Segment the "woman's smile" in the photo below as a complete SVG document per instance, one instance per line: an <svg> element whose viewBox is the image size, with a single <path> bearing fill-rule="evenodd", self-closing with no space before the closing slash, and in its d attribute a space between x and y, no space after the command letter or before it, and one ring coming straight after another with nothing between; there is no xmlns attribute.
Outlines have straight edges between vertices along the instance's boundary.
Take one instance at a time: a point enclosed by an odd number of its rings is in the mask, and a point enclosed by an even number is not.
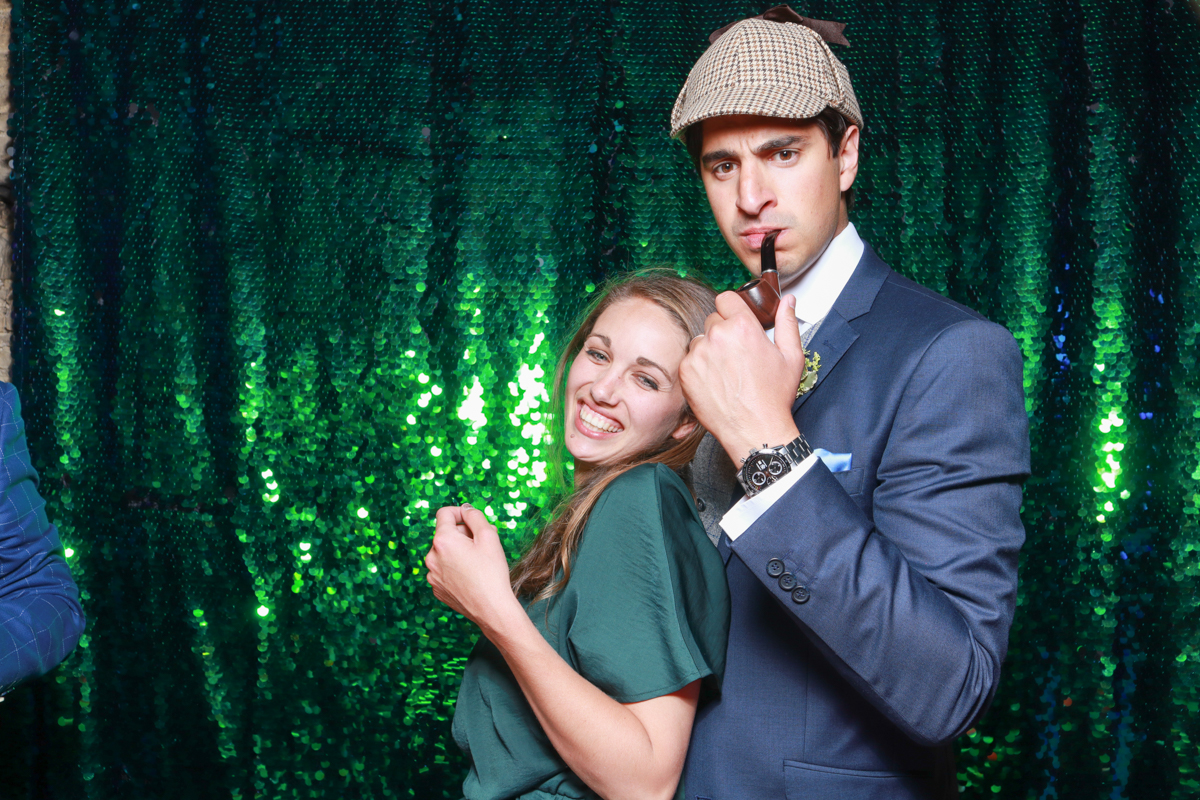
<svg viewBox="0 0 1200 800"><path fill-rule="evenodd" d="M620 433L624 428L617 422L599 412L592 409L582 400L579 404L579 413L577 417L577 426L582 433L589 436L600 437L605 434Z"/></svg>

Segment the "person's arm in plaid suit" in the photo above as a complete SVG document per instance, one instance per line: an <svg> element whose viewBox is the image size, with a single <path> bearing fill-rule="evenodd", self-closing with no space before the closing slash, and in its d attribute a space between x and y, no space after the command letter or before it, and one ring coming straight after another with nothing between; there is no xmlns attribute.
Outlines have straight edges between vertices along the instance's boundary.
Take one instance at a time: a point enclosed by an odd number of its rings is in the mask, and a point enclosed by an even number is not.
<svg viewBox="0 0 1200 800"><path fill-rule="evenodd" d="M17 391L10 384L0 383L0 696L13 688L21 680L43 674L58 664L75 647L84 629L85 620L79 602L79 594L64 558L57 531L45 514L45 503L37 491L38 478L29 458Z"/></svg>

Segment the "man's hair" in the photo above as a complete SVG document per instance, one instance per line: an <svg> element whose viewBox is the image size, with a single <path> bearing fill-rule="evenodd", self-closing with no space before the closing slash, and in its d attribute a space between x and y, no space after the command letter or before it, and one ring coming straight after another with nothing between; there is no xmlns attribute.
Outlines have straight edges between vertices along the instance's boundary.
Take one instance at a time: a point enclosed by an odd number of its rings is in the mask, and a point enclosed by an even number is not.
<svg viewBox="0 0 1200 800"><path fill-rule="evenodd" d="M815 123L827 140L832 158L836 157L847 130L852 123L839 112L828 106L814 117L799 121ZM684 139L688 153L697 172L700 173L702 169L701 161L703 141L702 120L688 127L684 133ZM848 211L854 207L854 190L852 186L841 194L846 202Z"/></svg>

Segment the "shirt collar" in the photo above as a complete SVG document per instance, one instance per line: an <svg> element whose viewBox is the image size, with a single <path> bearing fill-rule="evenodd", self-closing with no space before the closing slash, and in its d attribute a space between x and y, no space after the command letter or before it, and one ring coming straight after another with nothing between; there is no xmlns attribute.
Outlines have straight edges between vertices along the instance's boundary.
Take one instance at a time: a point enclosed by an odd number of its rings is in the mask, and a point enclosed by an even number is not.
<svg viewBox="0 0 1200 800"><path fill-rule="evenodd" d="M810 325L821 320L828 314L852 275L864 252L865 246L852 223L848 223L845 229L833 238L819 258L790 286L781 294L796 296L796 315L799 320Z"/></svg>

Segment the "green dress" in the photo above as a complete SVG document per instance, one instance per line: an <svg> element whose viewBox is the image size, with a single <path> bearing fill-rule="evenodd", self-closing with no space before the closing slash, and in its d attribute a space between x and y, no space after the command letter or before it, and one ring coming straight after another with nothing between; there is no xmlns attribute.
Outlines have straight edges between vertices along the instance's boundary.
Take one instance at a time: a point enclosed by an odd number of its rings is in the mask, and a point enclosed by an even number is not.
<svg viewBox="0 0 1200 800"><path fill-rule="evenodd" d="M590 516L578 548L567 587L548 601L523 602L530 618L555 650L580 674L620 703L637 702L672 693L701 678L705 693L716 691L724 665L729 621L729 599L722 559L706 536L688 488L672 470L661 464L646 464L621 475L603 492ZM453 722L453 736L472 762L463 790L467 800L597 798L567 766L554 749L499 651L481 636L465 669Z"/></svg>

